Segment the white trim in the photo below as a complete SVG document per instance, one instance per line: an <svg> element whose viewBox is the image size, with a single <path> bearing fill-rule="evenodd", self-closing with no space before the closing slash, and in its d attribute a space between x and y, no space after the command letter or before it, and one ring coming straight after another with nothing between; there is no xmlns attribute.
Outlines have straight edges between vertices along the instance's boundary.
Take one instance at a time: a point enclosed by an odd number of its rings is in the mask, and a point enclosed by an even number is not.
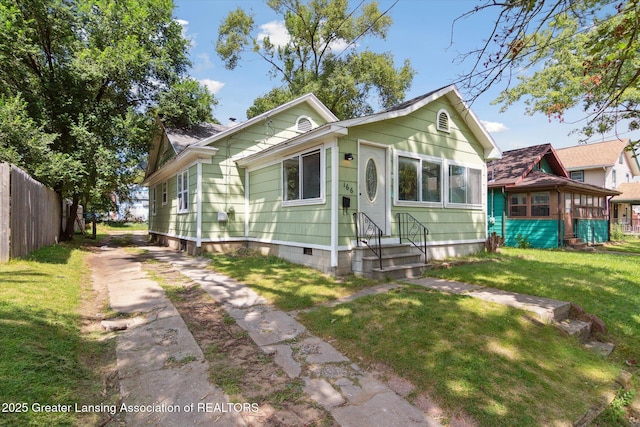
<svg viewBox="0 0 640 427"><path fill-rule="evenodd" d="M486 206L485 195L483 190L487 188L486 181L486 165L478 165L446 159L445 158L444 165L445 170L444 173L445 182L444 187L445 192L444 197L444 208L455 208L471 210L485 210ZM458 203L454 203L449 200L450 187L449 176L449 166L458 166L465 167L467 170L472 169L479 170L481 175L479 184L480 198L481 199L479 204ZM468 172L466 178L468 177Z"/></svg>
<svg viewBox="0 0 640 427"><path fill-rule="evenodd" d="M161 196L162 206L164 206L168 204L168 181L166 180L160 183L161 187Z"/></svg>
<svg viewBox="0 0 640 427"><path fill-rule="evenodd" d="M395 179L393 183L393 191L394 195L393 200L394 206L411 207L432 207L439 208L443 207L445 198L444 189L445 181L444 179L445 159L437 157L399 150L394 150L393 156L394 160L394 175ZM407 200L399 200L399 157L403 157L421 161L425 160L432 163L437 163L441 165L440 176L440 189L441 201L437 202L416 200L417 201ZM422 175L421 171L417 171L419 196L421 199Z"/></svg>
<svg viewBox="0 0 640 427"><path fill-rule="evenodd" d="M196 241L196 247L201 247L202 241L202 164L199 159L197 163L196 190Z"/></svg>
<svg viewBox="0 0 640 427"><path fill-rule="evenodd" d="M338 267L338 244L339 222L338 208L339 190L339 160L339 151L337 139L330 145L331 155L331 254L330 267Z"/></svg>
<svg viewBox="0 0 640 427"><path fill-rule="evenodd" d="M245 199L244 203L245 209L244 233L245 237L249 237L250 217L250 173L248 169L245 169Z"/></svg>
<svg viewBox="0 0 640 427"><path fill-rule="evenodd" d="M426 243L427 247L431 247L448 246L454 245L473 244L479 243L484 244L486 241L486 239L468 239L464 240L451 240L433 241L429 241ZM343 245L338 247L338 251L348 251L357 248L357 243L354 239L350 241L351 246L345 246ZM380 239L382 245L394 244L398 244L398 238L389 237Z"/></svg>
<svg viewBox="0 0 640 427"><path fill-rule="evenodd" d="M441 109L437 112L436 117L436 129L439 131L447 133L451 133L451 117L449 113L446 109ZM440 117L442 113L443 114L446 115L447 127L445 128L441 127L440 121Z"/></svg>
<svg viewBox="0 0 640 427"><path fill-rule="evenodd" d="M176 210L177 214L184 214L189 212L189 205L190 201L189 194L189 167L176 174L176 194L177 206ZM186 194L186 203L182 203L186 206L182 209L181 205L180 193ZM182 191L179 191L180 187L177 182L180 180L182 175L186 175L186 185L183 179L181 183L182 185ZM184 201L184 195L183 198Z"/></svg>
<svg viewBox="0 0 640 427"><path fill-rule="evenodd" d="M306 115L300 115L296 120L295 127L295 131L300 134L305 133L317 127L317 125L312 119L312 118ZM306 120L310 123L310 127L308 131L303 131L299 129L299 124L301 120Z"/></svg>
<svg viewBox="0 0 640 427"><path fill-rule="evenodd" d="M385 228L385 235L389 236L392 234L391 225L392 211L390 190L392 185L391 180L391 150L389 145L369 141L362 139L358 139L358 144L357 148L358 152L358 159L360 158L360 145L366 145L385 150L386 169L385 184L385 195L386 211L384 216L386 221ZM357 207L358 213L361 209L360 204L360 192L363 191L361 186L360 177L359 160L358 160L357 175L357 189L358 187Z"/></svg>
<svg viewBox="0 0 640 427"><path fill-rule="evenodd" d="M219 150L214 147L194 147L192 146L187 149L183 150L178 156L173 158L166 163L158 170L144 180L142 185L149 186L154 185L163 180L167 180L178 173L182 170L187 169L196 164L199 159L204 163L212 164L212 157L216 155Z"/></svg>
<svg viewBox="0 0 640 427"><path fill-rule="evenodd" d="M155 216L157 212L157 185L151 188L151 196L150 194L151 202L151 206L152 216Z"/></svg>
<svg viewBox="0 0 640 427"><path fill-rule="evenodd" d="M252 118L228 129L220 133L211 136L195 144L195 146L205 146L215 141L220 140L236 133L248 127L267 119L272 116L288 109L304 102L310 104L315 111L327 122L334 122L339 120L313 93L309 93L302 96Z"/></svg>
<svg viewBox="0 0 640 427"><path fill-rule="evenodd" d="M249 154L243 153L231 157L231 161L235 162L240 167L247 167L253 170L264 167L278 161L284 157L289 156L298 151L305 150L312 144L316 145L320 144L324 141L331 140L337 136L343 136L348 134L348 130L339 126L335 126L332 124L327 124L310 131L287 140L283 142L257 152Z"/></svg>
<svg viewBox="0 0 640 427"><path fill-rule="evenodd" d="M282 201L281 203L282 207L299 206L325 204L326 200L326 151L324 145L319 145L296 153L281 160L280 174L281 176ZM299 172L299 192L302 193L304 175L302 165L302 157L309 154L316 152L317 150L320 158L320 197L305 199L300 198L291 200L285 200L285 193L284 162L287 160L297 157L300 167Z"/></svg>

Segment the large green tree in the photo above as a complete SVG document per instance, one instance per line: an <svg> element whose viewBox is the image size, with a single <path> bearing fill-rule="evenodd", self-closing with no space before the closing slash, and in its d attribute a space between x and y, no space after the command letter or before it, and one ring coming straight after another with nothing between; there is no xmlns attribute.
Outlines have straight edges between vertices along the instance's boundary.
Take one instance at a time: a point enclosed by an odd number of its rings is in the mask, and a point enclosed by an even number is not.
<svg viewBox="0 0 640 427"><path fill-rule="evenodd" d="M243 54L251 51L269 64L271 77L278 77L283 83L263 96L256 99L247 112L248 117L252 117L305 93L314 92L340 119L371 113L376 105L390 106L402 101L415 73L407 59L401 67L395 68L392 53L376 53L360 46L369 38L384 38L392 22L387 10L381 12L376 1L359 3L353 10L347 0L311 0L305 3L299 0L270 0L266 3L282 17L288 36L286 43L277 44L267 36L261 35L256 26L255 17L241 8L229 13L220 26L216 49L228 69L237 68Z"/></svg>
<svg viewBox="0 0 640 427"><path fill-rule="evenodd" d="M472 97L476 97L490 88L506 83L506 87L496 101L505 109L523 99L529 114L542 113L553 119L563 121L568 110L582 108L583 118L576 124L587 139L596 133L614 132L621 135L640 128L640 0L511 0L503 2L488 0L458 19L497 10L497 18L484 44L477 50L468 53L462 60L472 61L470 71L461 80Z"/></svg>
<svg viewBox="0 0 640 427"><path fill-rule="evenodd" d="M112 191L125 193L147 151L153 129L153 120L144 112L157 104L162 95L183 83L189 62L187 55L189 43L182 35L182 27L172 18L173 0L0 0L0 93L6 106L24 112L25 126L37 129L49 136L49 140L39 140L42 157L32 156L22 164L34 176L56 190L61 196L72 200L71 215L63 237L70 238L77 207L80 202L95 207L110 200ZM23 146L15 140L5 145ZM201 90L195 90L195 98L202 96Z"/></svg>

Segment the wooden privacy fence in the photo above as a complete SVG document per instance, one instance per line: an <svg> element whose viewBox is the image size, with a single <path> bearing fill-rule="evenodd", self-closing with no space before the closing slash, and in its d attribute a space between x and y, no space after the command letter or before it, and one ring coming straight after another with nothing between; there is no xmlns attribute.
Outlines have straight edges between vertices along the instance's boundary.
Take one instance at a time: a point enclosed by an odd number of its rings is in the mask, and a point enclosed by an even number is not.
<svg viewBox="0 0 640 427"><path fill-rule="evenodd" d="M26 172L15 166L0 162L0 262L5 262L12 258L23 256L38 248L56 243L59 237L62 205L58 195L52 190L30 177Z"/></svg>

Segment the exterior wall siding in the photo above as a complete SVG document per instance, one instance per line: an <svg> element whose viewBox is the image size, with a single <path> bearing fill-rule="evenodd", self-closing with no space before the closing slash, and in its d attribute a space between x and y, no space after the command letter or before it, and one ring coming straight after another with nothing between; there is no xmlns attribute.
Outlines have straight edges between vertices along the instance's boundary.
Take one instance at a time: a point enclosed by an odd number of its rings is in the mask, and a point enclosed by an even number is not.
<svg viewBox="0 0 640 427"><path fill-rule="evenodd" d="M608 229L609 228L607 220L597 219L578 219L576 222L574 231L577 237L581 238L585 243L602 243L608 241L609 236Z"/></svg>
<svg viewBox="0 0 640 427"><path fill-rule="evenodd" d="M300 245L328 246L331 242L331 189L330 182L331 170L330 166L331 158L331 149L326 149L325 154L325 165L327 169L325 176L325 202L321 204L315 204L295 206L283 206L282 164L278 163L250 172L250 213L249 238L267 242L276 241L296 243Z"/></svg>
<svg viewBox="0 0 640 427"><path fill-rule="evenodd" d="M429 229L428 241L434 244L439 242L473 241L486 239L486 210L463 207L436 207L424 205L408 206L394 204L395 181L396 167L393 154L396 150L424 155L462 163L482 170L482 199L484 208L487 199L486 190L486 167L483 156L483 149L454 108L446 99L440 99L409 115L364 126L351 128L348 136L340 139L340 159L344 158L343 153L350 152L356 156L359 141L374 143L390 147L391 165L391 181L388 187L391 199L391 236L398 237L395 213L406 212L414 216ZM351 197L351 213L355 212L359 193L357 169L358 159L354 158L348 165L343 164L340 171L339 196ZM340 215L340 223L339 246L350 245L355 236L355 228L351 215ZM451 119L450 133L437 131L435 118L439 110L444 108L448 111ZM445 197L446 187L442 187L442 196Z"/></svg>
<svg viewBox="0 0 640 427"><path fill-rule="evenodd" d="M487 206L488 204L487 214L488 234L495 232L498 236L503 237L503 232L505 224L505 199L501 191L494 189L488 189L488 197ZM494 217L494 222L492 225L489 218Z"/></svg>
<svg viewBox="0 0 640 427"><path fill-rule="evenodd" d="M558 223L557 219L512 219L506 222L506 229L505 246L518 247L518 235L529 242L533 248L558 248Z"/></svg>

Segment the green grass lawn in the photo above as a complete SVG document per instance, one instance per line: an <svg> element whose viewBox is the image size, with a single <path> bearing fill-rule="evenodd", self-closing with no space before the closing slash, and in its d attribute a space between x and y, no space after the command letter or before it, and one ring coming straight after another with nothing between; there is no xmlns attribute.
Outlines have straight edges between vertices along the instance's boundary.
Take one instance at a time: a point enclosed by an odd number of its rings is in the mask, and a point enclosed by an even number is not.
<svg viewBox="0 0 640 427"><path fill-rule="evenodd" d="M551 326L542 326L527 319L521 311L463 296L449 295L421 288L414 287L366 297L332 308L320 308L300 315L301 321L314 333L326 339L352 359L368 365L381 361L417 387L410 399L426 391L443 407L453 414L463 409L482 426L515 426L570 425L595 404L619 371L616 366L589 352Z"/></svg>
<svg viewBox="0 0 640 427"><path fill-rule="evenodd" d="M640 346L637 341L640 336L640 257L604 253L593 253L507 248L503 248L500 255L486 255L487 262L474 263L446 269L428 271L429 276L449 279L532 295L540 296L577 303L587 311L601 318L607 326L609 333L606 338L611 340L617 345L610 358L623 364L626 360L640 360Z"/></svg>
<svg viewBox="0 0 640 427"><path fill-rule="evenodd" d="M622 241L613 242L605 244L602 248L607 251L622 252L640 254L640 239L636 238L632 238Z"/></svg>
<svg viewBox="0 0 640 427"><path fill-rule="evenodd" d="M502 254L476 256L477 263L429 272L430 275L575 302L605 320L610 330L608 337L618 345L612 357L605 359L592 353L551 326L541 326L531 321L518 310L462 296L448 295L410 286L382 295L370 296L331 308L317 305L375 284L362 278L335 280L317 272L273 257L220 255L212 255L212 268L244 282L282 309L317 308L300 314L300 319L313 333L331 341L333 345L359 363L368 364L382 362L418 387L409 400L424 391L452 413L463 409L483 426L509 425L570 425L588 410L610 387L624 361L637 356L636 336L640 336L637 313L640 303L638 258L611 254L505 249ZM604 418L598 425L618 425L619 419Z"/></svg>
<svg viewBox="0 0 640 427"><path fill-rule="evenodd" d="M16 413L14 408L2 408L14 412L0 414L0 425L14 426L77 425L77 415L58 412L34 412L33 404L47 405L85 403L95 391L94 387L102 388L101 380L95 378L93 372L82 363L82 357L92 352L98 352L102 344L84 340L80 332L79 306L83 284L89 280L85 260L86 253L76 245L61 244L47 247L33 253L26 259L14 260L0 266L0 403L14 403L27 412Z"/></svg>
<svg viewBox="0 0 640 427"><path fill-rule="evenodd" d="M252 253L246 254L228 254L207 254L212 260L210 267L219 272L230 276L244 283L253 289L277 307L283 310L293 310L307 308L351 294L365 287L374 285L373 281L353 276L337 279L310 268L291 263L276 257L266 257Z"/></svg>

